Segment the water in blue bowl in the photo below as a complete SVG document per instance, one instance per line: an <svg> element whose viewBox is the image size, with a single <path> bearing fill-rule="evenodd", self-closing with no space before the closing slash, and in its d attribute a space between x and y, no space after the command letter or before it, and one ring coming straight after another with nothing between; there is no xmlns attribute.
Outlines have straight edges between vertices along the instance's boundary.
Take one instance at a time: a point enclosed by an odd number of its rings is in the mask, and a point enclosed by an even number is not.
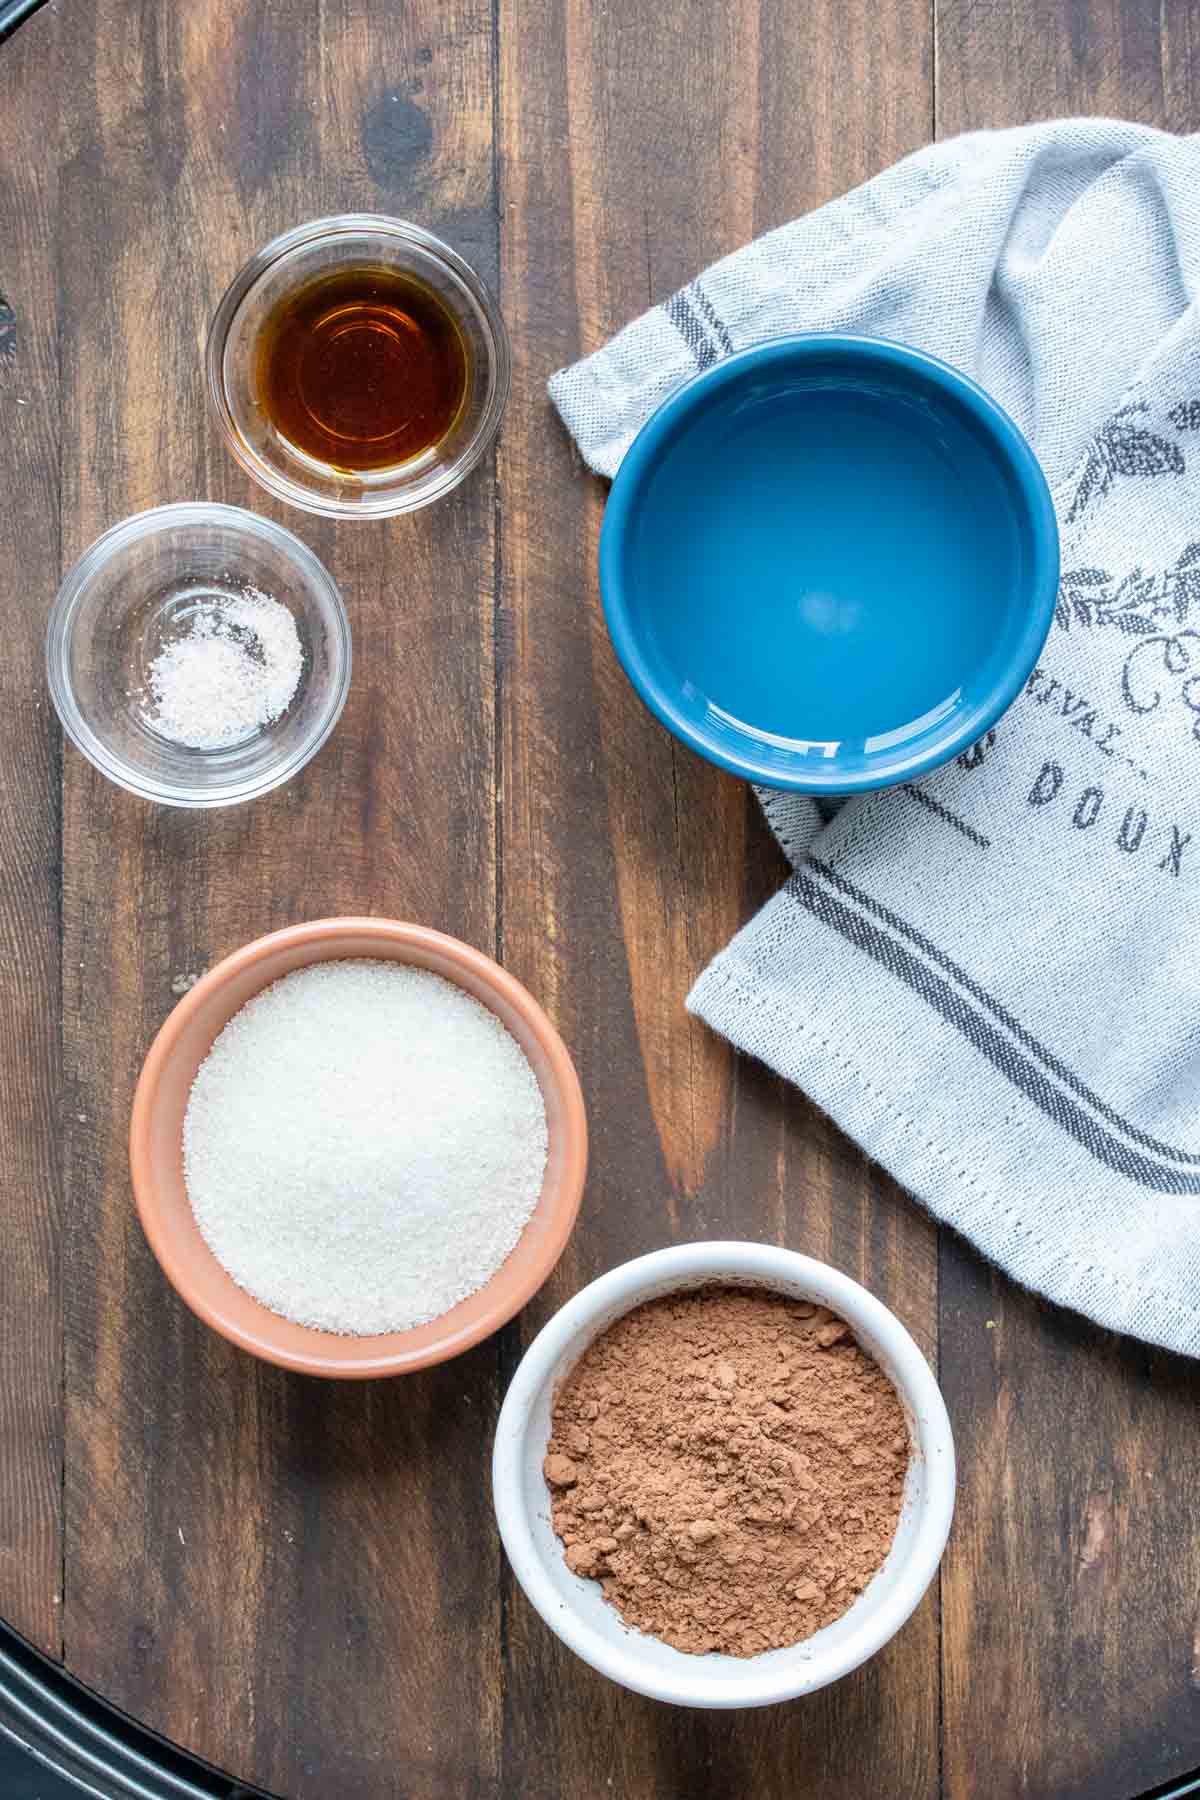
<svg viewBox="0 0 1200 1800"><path fill-rule="evenodd" d="M983 730L1028 674L1052 615L1057 556L1046 485L1016 428L980 392L945 370L885 344L822 353L802 338L732 359L671 400L631 450L613 489L601 561L605 600L616 646L644 699L697 749L757 780L833 791L897 780L943 759Z"/></svg>

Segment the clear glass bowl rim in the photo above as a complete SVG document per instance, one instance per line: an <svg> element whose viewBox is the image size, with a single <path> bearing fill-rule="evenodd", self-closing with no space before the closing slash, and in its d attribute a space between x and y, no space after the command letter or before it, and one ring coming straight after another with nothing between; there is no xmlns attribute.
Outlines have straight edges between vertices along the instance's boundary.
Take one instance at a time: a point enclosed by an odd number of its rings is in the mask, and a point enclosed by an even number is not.
<svg viewBox="0 0 1200 1800"><path fill-rule="evenodd" d="M451 245L422 227L388 214L351 213L331 215L293 227L269 241L243 264L222 296L210 325L205 352L208 401L226 446L242 468L276 497L304 511L327 517L368 519L389 517L420 509L457 488L473 470L493 443L507 402L511 380L511 352L508 334L499 306L481 277ZM224 352L235 316L254 287L277 262L298 248L367 233L392 237L425 251L438 261L467 289L484 319L490 339L491 387L484 413L472 438L456 458L428 481L407 491L380 494L373 499L343 501L312 493L297 481L292 481L257 456L238 432L224 389Z"/></svg>
<svg viewBox="0 0 1200 1800"><path fill-rule="evenodd" d="M247 802L284 784L317 754L336 726L349 691L352 669L352 635L339 588L318 557L290 530L244 508L213 502L183 502L157 506L126 517L97 537L65 574L48 618L45 645L47 681L62 727L76 748L105 776L123 789L147 800L180 808L201 809ZM219 523L264 539L299 567L307 583L324 595L333 625L333 678L329 696L304 740L286 757L258 775L201 791L179 787L142 774L111 751L82 714L70 675L70 648L76 614L92 580L115 552L136 540L176 526Z"/></svg>

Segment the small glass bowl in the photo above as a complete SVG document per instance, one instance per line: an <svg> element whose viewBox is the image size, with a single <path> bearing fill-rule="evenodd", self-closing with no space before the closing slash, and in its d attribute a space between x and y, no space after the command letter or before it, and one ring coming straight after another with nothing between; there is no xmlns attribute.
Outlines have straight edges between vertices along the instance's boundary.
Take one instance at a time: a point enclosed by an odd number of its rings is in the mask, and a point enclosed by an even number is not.
<svg viewBox="0 0 1200 1800"><path fill-rule="evenodd" d="M226 443L241 466L276 497L312 513L336 517L379 518L419 509L456 488L477 465L496 435L509 391L511 351L501 313L480 278L450 246L414 224L378 215L346 214L306 223L275 238L245 264L221 300L209 332L205 359L210 403ZM457 418L441 441L408 461L373 471L347 472L319 462L293 447L276 429L260 405L256 353L264 325L283 298L317 276L364 264L397 269L417 278L440 298L460 330L467 353L468 391Z"/></svg>
<svg viewBox="0 0 1200 1800"><path fill-rule="evenodd" d="M290 531L241 509L212 503L165 505L123 520L96 540L65 577L50 615L45 646L50 692L67 735L98 769L115 783L148 800L179 807L213 807L247 801L284 783L310 760L333 731L349 689L352 653L350 628L338 589L320 561ZM290 609L300 637L304 663L294 696L280 717L236 743L217 749L186 748L155 731L150 723L149 674L153 660L201 610L255 588Z"/></svg>

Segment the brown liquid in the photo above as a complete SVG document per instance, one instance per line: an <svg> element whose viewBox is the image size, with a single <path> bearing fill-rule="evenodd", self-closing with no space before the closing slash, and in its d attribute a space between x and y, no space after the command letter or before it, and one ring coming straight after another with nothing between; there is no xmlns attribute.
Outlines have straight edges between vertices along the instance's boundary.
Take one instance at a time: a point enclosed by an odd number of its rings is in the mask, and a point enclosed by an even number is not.
<svg viewBox="0 0 1200 1800"><path fill-rule="evenodd" d="M261 405L278 432L299 450L322 463L347 472L374 471L410 460L442 441L461 411L467 387L468 361L460 330L440 298L413 277L384 267L352 267L318 277L286 297L266 321L258 348L258 387Z"/></svg>

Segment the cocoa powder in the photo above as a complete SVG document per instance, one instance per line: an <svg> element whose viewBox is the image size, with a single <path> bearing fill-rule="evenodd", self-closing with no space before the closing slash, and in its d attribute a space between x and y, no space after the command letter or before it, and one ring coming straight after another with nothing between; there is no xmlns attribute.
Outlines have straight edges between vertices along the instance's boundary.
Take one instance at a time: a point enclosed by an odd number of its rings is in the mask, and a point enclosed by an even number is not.
<svg viewBox="0 0 1200 1800"><path fill-rule="evenodd" d="M842 1615L884 1561L893 1540L909 1456L909 1436L896 1389L842 1321L823 1309L763 1291L710 1287L649 1302L615 1322L584 1354L556 1398L544 1470L552 1495L552 1521L573 1571L599 1580L606 1597L630 1624L683 1651L749 1655L798 1642Z"/></svg>

